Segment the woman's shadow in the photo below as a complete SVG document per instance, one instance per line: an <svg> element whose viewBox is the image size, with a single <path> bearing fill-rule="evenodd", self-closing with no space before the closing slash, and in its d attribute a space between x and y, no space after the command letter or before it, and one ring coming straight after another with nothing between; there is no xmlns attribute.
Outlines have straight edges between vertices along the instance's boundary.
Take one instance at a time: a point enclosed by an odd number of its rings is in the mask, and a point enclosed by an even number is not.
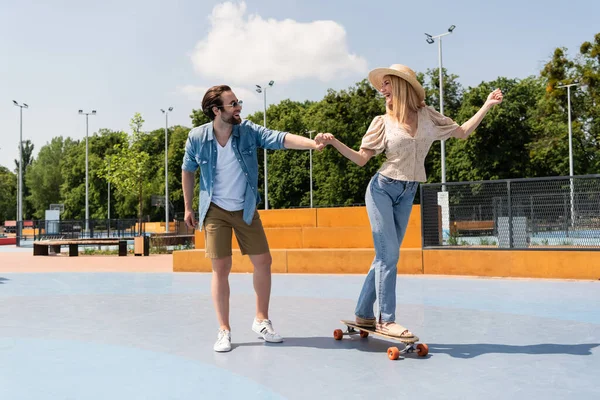
<svg viewBox="0 0 600 400"><path fill-rule="evenodd" d="M428 343L429 351L429 356L440 354L446 354L455 358L472 358L486 354L518 354L551 355L557 354L587 356L592 355L591 350L598 347L600 343L558 344L548 343L521 345L514 345L487 343L453 344ZM332 350L356 350L365 352L376 353L386 352L389 347L396 346L402 349L403 343L390 340L384 340L370 336L363 340L357 335L341 340L336 340L332 337L288 337L281 343L273 344L260 342L242 343L232 346L237 347L270 345L282 347L297 347Z"/></svg>

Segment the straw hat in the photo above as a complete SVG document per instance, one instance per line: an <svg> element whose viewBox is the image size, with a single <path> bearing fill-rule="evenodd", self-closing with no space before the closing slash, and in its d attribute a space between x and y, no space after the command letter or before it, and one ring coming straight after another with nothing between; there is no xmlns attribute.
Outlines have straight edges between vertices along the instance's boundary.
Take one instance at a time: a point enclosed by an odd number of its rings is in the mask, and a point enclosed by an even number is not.
<svg viewBox="0 0 600 400"><path fill-rule="evenodd" d="M425 92L422 86L417 79L415 72L408 67L400 64L394 64L387 68L376 68L369 72L368 78L371 84L378 90L381 88L383 77L387 75L393 75L403 79L409 83L416 92L420 102L424 101L425 96Z"/></svg>

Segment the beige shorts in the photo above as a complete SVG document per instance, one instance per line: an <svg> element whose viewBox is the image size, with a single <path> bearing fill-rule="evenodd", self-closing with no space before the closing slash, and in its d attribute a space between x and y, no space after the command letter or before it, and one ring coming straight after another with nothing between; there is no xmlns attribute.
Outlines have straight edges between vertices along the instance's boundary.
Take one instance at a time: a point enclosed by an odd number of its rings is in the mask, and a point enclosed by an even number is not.
<svg viewBox="0 0 600 400"><path fill-rule="evenodd" d="M257 255L270 252L267 240L258 211L255 211L251 225L247 225L243 219L243 210L230 212L223 209L211 202L205 218L203 226L205 234L205 256L208 258L220 258L227 257L232 255L232 230L234 232L242 254L245 255Z"/></svg>

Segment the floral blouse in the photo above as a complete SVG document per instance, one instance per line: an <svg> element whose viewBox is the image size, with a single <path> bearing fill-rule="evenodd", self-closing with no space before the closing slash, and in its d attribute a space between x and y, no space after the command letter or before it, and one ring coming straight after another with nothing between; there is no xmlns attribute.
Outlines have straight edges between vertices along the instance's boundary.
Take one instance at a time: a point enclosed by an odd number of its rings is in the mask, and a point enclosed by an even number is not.
<svg viewBox="0 0 600 400"><path fill-rule="evenodd" d="M378 171L381 175L397 180L426 182L426 176L424 160L434 140L443 140L451 137L464 138L461 130L456 131L459 125L451 119L444 116L431 107L423 107L418 110L418 126L413 138L403 127L398 124L388 115L375 116L362 140L361 148L375 151L375 155L385 152L386 160Z"/></svg>

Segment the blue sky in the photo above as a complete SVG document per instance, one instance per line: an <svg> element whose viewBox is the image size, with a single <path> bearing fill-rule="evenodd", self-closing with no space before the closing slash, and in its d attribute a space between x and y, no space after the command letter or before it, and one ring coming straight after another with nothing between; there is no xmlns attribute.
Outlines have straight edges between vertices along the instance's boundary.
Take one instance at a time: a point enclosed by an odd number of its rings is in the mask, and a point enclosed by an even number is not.
<svg viewBox="0 0 600 400"><path fill-rule="evenodd" d="M30 108L23 111L23 138L32 140L38 150L55 136L85 138L85 118L76 111L97 109L97 116L90 116L90 134L101 128L128 130L130 117L136 112L143 113L146 131L163 127L165 123L161 108L174 107L168 123L191 126L189 115L193 108L198 108L205 88L227 82L245 102L244 116L262 108L262 96L254 92L254 85L276 80L268 94L268 103L276 103L288 98L297 101L322 99L328 88L343 89L364 78L370 69L401 62L420 72L438 65L437 45L427 45L424 33L440 34L453 24L457 26L453 34L443 39L443 64L466 88L501 76L521 78L537 74L556 47L567 47L571 55L576 55L580 44L599 32L600 1L572 0L567 3L553 0L506 1L500 2L475 1L445 2L317 0L266 0L239 2L188 0L106 0L102 1L72 0L0 0L0 164L14 169L13 160L18 157L19 113L12 100L28 103Z"/></svg>

